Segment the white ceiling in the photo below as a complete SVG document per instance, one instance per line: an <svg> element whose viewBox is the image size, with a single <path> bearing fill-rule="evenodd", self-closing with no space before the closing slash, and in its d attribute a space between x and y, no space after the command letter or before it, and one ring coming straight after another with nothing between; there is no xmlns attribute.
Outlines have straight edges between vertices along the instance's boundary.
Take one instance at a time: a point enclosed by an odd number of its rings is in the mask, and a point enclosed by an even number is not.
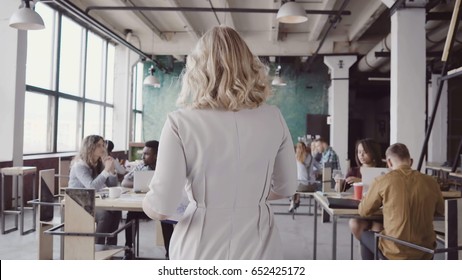
<svg viewBox="0 0 462 280"><path fill-rule="evenodd" d="M335 15L308 14L308 21L300 24L279 24L276 20L276 13L219 12L130 10L110 10L88 9L86 14L95 19L117 35L126 40L136 48L149 55L172 55L176 56L187 55L203 33L212 27L223 24L233 27L241 34L255 54L263 56L309 56L316 52ZM390 32L389 9L379 0L296 0L307 10L339 11L345 3L344 11L350 15L343 15L327 34L325 41L319 51L320 54L344 53L365 54ZM278 9L281 5L281 0L69 0L83 12L91 6L136 7L207 8ZM434 10L451 12L455 1L441 1L449 4L439 4ZM448 25L449 21L433 22L433 28L437 25ZM51 2L64 2L64 0L56 0ZM126 30L131 30L129 37Z"/></svg>

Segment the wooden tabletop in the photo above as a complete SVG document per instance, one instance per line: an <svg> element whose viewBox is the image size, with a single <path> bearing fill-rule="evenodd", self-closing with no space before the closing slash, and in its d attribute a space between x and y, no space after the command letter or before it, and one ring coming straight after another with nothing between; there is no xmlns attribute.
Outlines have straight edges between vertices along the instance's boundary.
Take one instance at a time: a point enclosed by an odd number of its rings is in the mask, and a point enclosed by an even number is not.
<svg viewBox="0 0 462 280"><path fill-rule="evenodd" d="M121 197L115 199L109 198L101 198L97 197L95 200L95 207L100 209L111 210L132 211L139 212L143 212L142 206L142 202L146 194L147 193L139 193L129 192L121 195Z"/></svg>

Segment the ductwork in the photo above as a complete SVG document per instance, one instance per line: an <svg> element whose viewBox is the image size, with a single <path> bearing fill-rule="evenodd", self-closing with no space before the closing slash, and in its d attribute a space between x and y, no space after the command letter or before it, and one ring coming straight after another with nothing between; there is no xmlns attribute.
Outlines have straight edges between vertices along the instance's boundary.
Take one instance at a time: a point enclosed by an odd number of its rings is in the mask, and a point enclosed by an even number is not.
<svg viewBox="0 0 462 280"><path fill-rule="evenodd" d="M358 70L362 72L372 71L373 70L381 66L386 63L389 59L390 58L382 57L376 57L375 53L378 52L390 52L391 48L391 33L390 33L368 52L358 63Z"/></svg>
<svg viewBox="0 0 462 280"><path fill-rule="evenodd" d="M389 34L383 39L364 56L358 63L358 71L365 72L372 71L378 68L379 72L386 73L390 71L389 58L385 57L376 57L375 54L377 52L386 52L391 50L391 34ZM447 23L441 23L441 21L433 20L426 23L425 27L427 31L426 40L427 38L426 48L429 49L435 46L444 41L445 37L446 37L449 26ZM430 11L433 12L451 11L454 8L448 4L443 4L435 7ZM457 30L460 31L461 29Z"/></svg>

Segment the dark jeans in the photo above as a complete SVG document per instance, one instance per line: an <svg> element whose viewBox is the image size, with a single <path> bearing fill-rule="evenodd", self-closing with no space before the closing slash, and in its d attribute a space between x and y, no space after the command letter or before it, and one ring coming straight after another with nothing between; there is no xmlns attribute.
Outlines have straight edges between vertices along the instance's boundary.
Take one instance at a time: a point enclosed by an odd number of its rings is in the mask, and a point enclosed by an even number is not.
<svg viewBox="0 0 462 280"><path fill-rule="evenodd" d="M171 237L173 233L173 225L174 224L161 221L161 225L164 242L164 245L167 253L166 254L167 259L169 256L168 251L169 253L169 246ZM132 212L128 211L126 221L127 223L135 219L151 219L143 212ZM132 227L128 227L125 231L125 235L126 241L125 246L132 248L133 247L132 232ZM137 233L135 231L135 237Z"/></svg>
<svg viewBox="0 0 462 280"><path fill-rule="evenodd" d="M118 229L121 218L121 211L96 210L96 221L97 225L96 229L96 233L110 233L115 231ZM105 245L105 244L110 245L117 245L117 236L112 238L100 237L95 238L95 243Z"/></svg>
<svg viewBox="0 0 462 280"><path fill-rule="evenodd" d="M360 238L361 248L361 256L363 260L374 260L375 240L375 232L371 231L365 231L361 234ZM382 253L379 249L376 250L379 250L379 258L385 260L387 259Z"/></svg>

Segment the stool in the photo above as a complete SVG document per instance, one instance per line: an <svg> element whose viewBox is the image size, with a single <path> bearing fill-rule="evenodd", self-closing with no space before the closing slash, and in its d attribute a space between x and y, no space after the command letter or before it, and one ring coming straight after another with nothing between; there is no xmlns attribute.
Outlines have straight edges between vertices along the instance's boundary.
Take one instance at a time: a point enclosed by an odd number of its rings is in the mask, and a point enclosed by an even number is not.
<svg viewBox="0 0 462 280"><path fill-rule="evenodd" d="M32 199L36 199L36 192L35 188L36 180L36 167L29 167L26 166L22 167L14 167L2 168L0 172L2 176L1 187L1 202L0 200L1 208L1 229L2 235L18 229L18 218L19 220L19 226L20 234L23 235L35 231L36 227L36 209L34 204L32 207L24 207L24 176L29 175L33 175L32 192ZM12 176L12 194L13 206L11 210L5 210L5 176ZM24 210L32 210L33 216L33 224L31 229L24 231ZM9 214L15 215L15 226L9 229L5 230L5 216ZM21 182L19 179L21 176Z"/></svg>

